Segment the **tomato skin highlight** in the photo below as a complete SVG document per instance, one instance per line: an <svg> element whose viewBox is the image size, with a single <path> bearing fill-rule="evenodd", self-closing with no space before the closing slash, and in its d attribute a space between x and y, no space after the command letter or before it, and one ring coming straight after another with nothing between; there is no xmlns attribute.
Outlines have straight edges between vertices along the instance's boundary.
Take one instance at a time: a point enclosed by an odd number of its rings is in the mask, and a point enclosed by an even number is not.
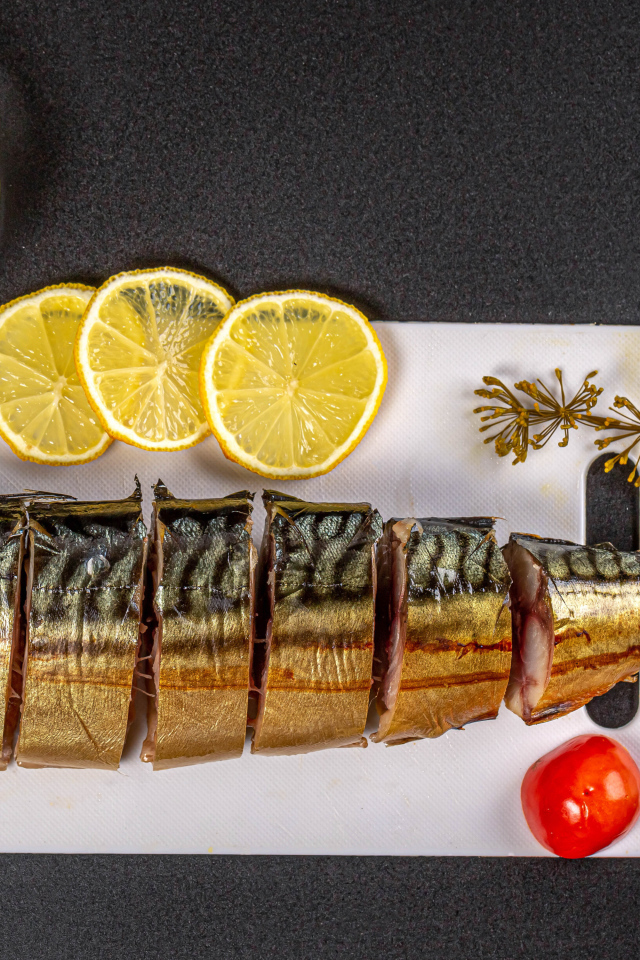
<svg viewBox="0 0 640 960"><path fill-rule="evenodd" d="M547 850L564 858L580 858L588 856L609 845L629 831L640 814L640 770L626 749L613 739L600 735L583 735L574 738L540 758L528 770L522 782L521 793L522 807L528 826L535 837Z"/></svg>

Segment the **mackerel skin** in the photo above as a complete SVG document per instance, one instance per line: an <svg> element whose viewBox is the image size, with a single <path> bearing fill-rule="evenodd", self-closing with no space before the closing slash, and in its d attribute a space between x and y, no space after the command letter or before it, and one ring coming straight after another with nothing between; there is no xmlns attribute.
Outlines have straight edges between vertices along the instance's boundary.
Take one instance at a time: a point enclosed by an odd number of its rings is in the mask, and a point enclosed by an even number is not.
<svg viewBox="0 0 640 960"><path fill-rule="evenodd" d="M141 510L140 488L127 500L111 502L39 503L28 509L28 568L23 705L17 755L18 765L110 769L118 768L126 735L139 640L139 627L147 541Z"/></svg>
<svg viewBox="0 0 640 960"><path fill-rule="evenodd" d="M238 757L242 754L246 735L255 596L254 575L257 559L251 536L253 495L245 491L220 499L198 500L177 500L159 482L154 505L155 582L154 605L156 632L151 668L157 681L149 735L141 758L153 761L154 770Z"/></svg>
<svg viewBox="0 0 640 960"><path fill-rule="evenodd" d="M0 499L0 689L2 693L1 707L4 726L2 748L0 755L0 770L5 770L12 756L15 728L19 715L20 692L16 688L21 684L14 682L13 669L21 670L21 663L16 660L20 639L21 615L20 605L23 570L25 514L20 503L3 503Z"/></svg>
<svg viewBox="0 0 640 960"><path fill-rule="evenodd" d="M618 682L630 678L640 670L640 552L623 552L608 544L585 546L562 540L544 540L534 535L511 534L510 543L526 550L538 567L541 581L541 609L550 627L548 634L550 669L544 691L535 704L519 713L528 725L547 721L574 711L608 690ZM512 606L514 621L514 659L506 703L511 708L521 651L522 613L515 576L512 591Z"/></svg>
<svg viewBox="0 0 640 960"><path fill-rule="evenodd" d="M369 705L373 657L376 578L375 551L383 526L379 515L369 504L334 504L308 503L290 496L266 490L264 496L267 518L261 563L261 585L267 607L266 640L267 650L252 748L253 753L292 754L339 746L367 745L363 737Z"/></svg>
<svg viewBox="0 0 640 960"><path fill-rule="evenodd" d="M428 519L405 518L388 520L380 552L381 598L377 644L384 674L378 691L379 730L371 739L392 745L423 738L436 738L452 728L461 728L467 723L496 717L508 682L511 653L511 628L507 605L510 577L494 535L492 518Z"/></svg>

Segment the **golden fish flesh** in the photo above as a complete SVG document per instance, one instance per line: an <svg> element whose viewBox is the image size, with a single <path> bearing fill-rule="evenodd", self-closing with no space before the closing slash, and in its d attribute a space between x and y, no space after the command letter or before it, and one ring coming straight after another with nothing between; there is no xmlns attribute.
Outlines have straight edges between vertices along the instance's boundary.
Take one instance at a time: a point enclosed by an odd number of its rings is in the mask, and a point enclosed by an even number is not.
<svg viewBox="0 0 640 960"><path fill-rule="evenodd" d="M261 554L261 589L266 612L260 636L265 642L264 663L256 670L260 696L252 747L253 753L290 754L337 746L366 745L363 735L368 711L372 669L375 595L375 549L383 528L380 516L369 504L332 504L308 503L291 496L265 490L264 501L268 516Z"/></svg>
<svg viewBox="0 0 640 960"><path fill-rule="evenodd" d="M512 534L504 554L512 576L511 599L514 645L510 679L505 700L507 706L529 724L540 723L576 710L620 681L630 678L640 670L640 553L618 551L610 543L588 547L561 540L543 540L532 535Z"/></svg>
<svg viewBox="0 0 640 960"><path fill-rule="evenodd" d="M155 488L152 549L149 564L153 581L153 641L150 657L153 697L149 714L149 732L142 751L142 760L152 761L155 770L241 756L246 734L255 591L254 576L257 558L251 535L252 495L244 491L219 499L197 500L176 500L160 481Z"/></svg>
<svg viewBox="0 0 640 960"><path fill-rule="evenodd" d="M117 769L126 736L139 637L139 626L147 539L141 511L140 485L132 496L122 501L37 503L28 508L28 572L26 614L26 642L22 715L16 756L19 765Z"/></svg>
<svg viewBox="0 0 640 960"><path fill-rule="evenodd" d="M378 605L377 647L382 673L377 699L380 716L379 730L371 739L393 745L424 737L436 738L451 728L461 728L467 723L496 717L507 685L511 655L511 633L507 605L509 574L495 539L492 518L448 520L407 518L387 521L380 551L380 601Z"/></svg>
<svg viewBox="0 0 640 960"><path fill-rule="evenodd" d="M25 515L21 503L11 498L2 498L0 502L0 689L2 693L3 739L0 760L0 770L5 770L12 755L15 730L18 722L22 683L21 628L21 615L20 611L23 568Z"/></svg>

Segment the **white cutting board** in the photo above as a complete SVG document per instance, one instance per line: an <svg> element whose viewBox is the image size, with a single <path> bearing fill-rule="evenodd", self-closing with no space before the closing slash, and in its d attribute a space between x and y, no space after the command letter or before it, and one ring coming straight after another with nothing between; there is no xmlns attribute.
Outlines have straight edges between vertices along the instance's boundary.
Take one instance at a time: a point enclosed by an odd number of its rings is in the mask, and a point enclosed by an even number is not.
<svg viewBox="0 0 640 960"><path fill-rule="evenodd" d="M520 779L534 759L577 734L600 731L584 711L530 729L503 708L497 721L477 723L434 740L387 748L382 745L280 758L250 756L248 742L242 759L155 773L138 759L144 726L139 722L132 731L119 772L23 769L13 763L0 777L0 850L9 852L468 855L544 855L527 829L519 803ZM584 486L586 470L597 455L593 430L572 431L569 447L559 450L555 441L516 467L481 442L474 392L485 373L502 377L507 384L540 376L551 387L556 365L562 368L570 396L594 367L600 370L596 382L605 388L596 412L603 412L617 391L640 403L640 328L607 326L380 323L375 325L389 362L389 385L377 418L358 449L327 477L275 486L314 501L370 501L383 515L446 516L496 515L499 542L512 530L581 541L584 534ZM26 487L70 493L81 499L115 499L131 494L136 471L142 482L148 520L152 485L160 476L176 496L188 498L223 495L245 487L258 492L270 483L225 460L213 437L193 449L173 454L149 453L115 442L102 458L86 466L59 468L22 463L3 444L0 448L0 491L17 492ZM640 716L614 734L640 762ZM640 855L640 827L606 851L605 855ZM259 541L264 515L258 495L255 532Z"/></svg>

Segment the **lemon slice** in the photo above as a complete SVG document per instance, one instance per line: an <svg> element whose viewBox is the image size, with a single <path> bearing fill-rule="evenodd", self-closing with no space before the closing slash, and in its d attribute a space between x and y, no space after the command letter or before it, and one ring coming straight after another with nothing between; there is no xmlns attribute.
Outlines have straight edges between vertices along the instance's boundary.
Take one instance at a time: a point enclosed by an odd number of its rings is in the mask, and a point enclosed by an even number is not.
<svg viewBox="0 0 640 960"><path fill-rule="evenodd" d="M234 302L222 288L202 277L180 270L162 268L153 270L127 272L110 278L95 294L86 312L76 340L75 357L79 375L90 402L106 431L113 437L148 450L176 451L200 442L209 432L198 389L198 372L203 347Z"/></svg>
<svg viewBox="0 0 640 960"><path fill-rule="evenodd" d="M318 476L331 470L355 448L370 425L379 406L387 381L387 366L378 338L366 318L355 308L320 294L302 291L258 295L237 304L204 348L200 373L202 399L208 421L226 456L265 477L295 479Z"/></svg>
<svg viewBox="0 0 640 960"><path fill-rule="evenodd" d="M88 403L74 366L73 350L76 333L88 301L94 292L92 287L61 284L15 300L0 309L0 434L20 459L53 465L81 464L94 459L106 450L111 442Z"/></svg>

